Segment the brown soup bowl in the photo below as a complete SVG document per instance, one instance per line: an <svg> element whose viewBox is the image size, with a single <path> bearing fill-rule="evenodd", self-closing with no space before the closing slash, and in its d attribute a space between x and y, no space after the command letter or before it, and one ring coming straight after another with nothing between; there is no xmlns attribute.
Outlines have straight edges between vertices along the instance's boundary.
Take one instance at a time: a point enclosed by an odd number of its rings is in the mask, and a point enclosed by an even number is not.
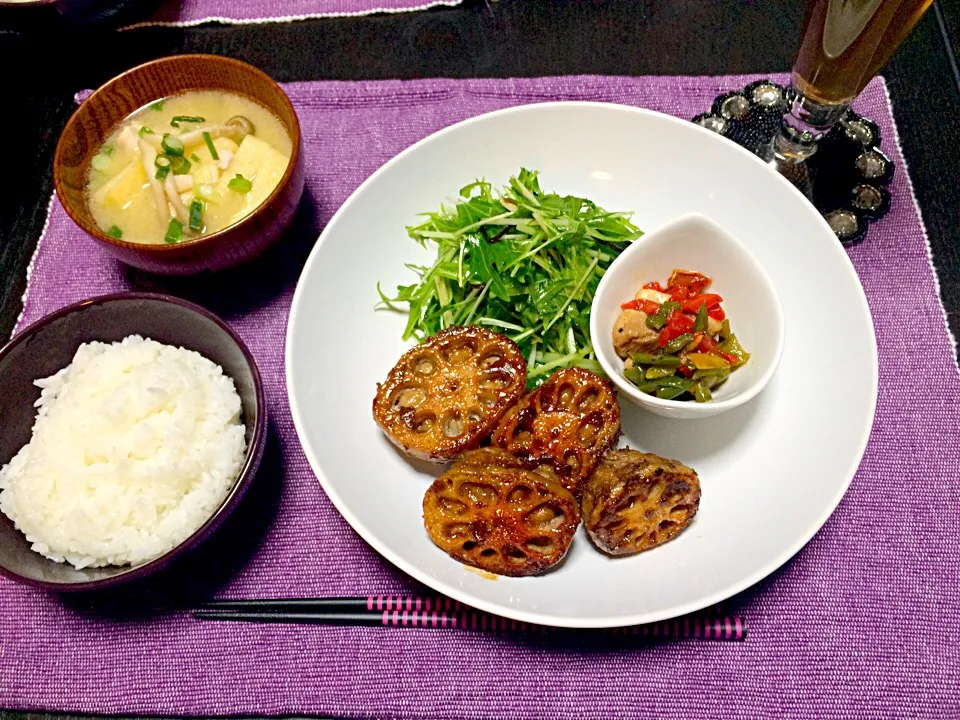
<svg viewBox="0 0 960 720"><path fill-rule="evenodd" d="M105 249L126 264L154 273L184 275L207 270L219 270L249 261L281 237L292 221L304 189L305 175L300 126L295 110L283 90L267 75L251 65L222 56L197 54L175 56L152 61L129 70L107 82L82 103L67 123L58 142L54 159L54 184L60 201L73 221ZM271 195L249 215L222 230L176 244L146 244L129 242L111 237L98 227L89 209L86 188L91 161L115 127L133 112L154 101L191 90L223 90L247 97L268 109L281 121L292 141L292 154L286 171Z"/></svg>
<svg viewBox="0 0 960 720"><path fill-rule="evenodd" d="M88 341L115 342L135 333L158 342L193 350L220 366L226 375L232 378L241 402L241 420L244 424L247 451L237 479L225 498L202 526L177 546L153 560L136 565L76 569L71 564L55 562L33 551L30 543L7 516L0 514L0 574L19 582L59 592L101 590L153 575L188 553L219 529L238 505L252 483L264 453L268 429L264 387L254 359L240 338L220 319L196 305L167 295L144 293L126 293L95 298L71 305L44 317L19 333L0 352L0 415L3 419L3 431L0 435L0 467L7 464L31 438L37 410L34 404L41 395L33 380L50 376L72 362L78 346Z"/></svg>

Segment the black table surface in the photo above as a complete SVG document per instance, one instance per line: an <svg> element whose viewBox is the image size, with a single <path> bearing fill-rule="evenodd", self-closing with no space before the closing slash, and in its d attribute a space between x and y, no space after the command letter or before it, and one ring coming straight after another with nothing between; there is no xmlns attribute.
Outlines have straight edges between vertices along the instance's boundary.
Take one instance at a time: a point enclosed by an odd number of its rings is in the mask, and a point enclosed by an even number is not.
<svg viewBox="0 0 960 720"><path fill-rule="evenodd" d="M801 0L709 0L468 0L458 7L408 13L242 26L209 25L190 28L144 28L119 33L106 28L68 31L44 27L17 34L0 34L0 66L8 98L15 98L0 115L8 178L0 195L0 337L8 337L20 310L27 266L43 226L52 189L51 162L56 139L73 109L73 95L78 89L96 87L114 75L141 62L175 53L206 52L227 55L257 65L279 81L332 79L508 77L591 73L625 75L715 74L780 72L790 70L804 8ZM930 238L948 318L955 335L960 331L960 140L960 0L937 0L885 70L910 175ZM0 711L0 720L43 717Z"/></svg>

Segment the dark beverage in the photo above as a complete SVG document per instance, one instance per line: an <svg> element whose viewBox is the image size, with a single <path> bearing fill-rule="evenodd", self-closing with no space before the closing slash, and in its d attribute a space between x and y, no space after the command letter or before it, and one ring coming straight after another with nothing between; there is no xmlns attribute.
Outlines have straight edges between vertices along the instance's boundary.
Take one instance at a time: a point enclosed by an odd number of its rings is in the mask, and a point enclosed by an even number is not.
<svg viewBox="0 0 960 720"><path fill-rule="evenodd" d="M913 28L930 5L933 0L808 0L802 41L793 72L793 85L805 96L816 103L824 105L839 105L851 102L876 73L884 67L892 54Z"/></svg>

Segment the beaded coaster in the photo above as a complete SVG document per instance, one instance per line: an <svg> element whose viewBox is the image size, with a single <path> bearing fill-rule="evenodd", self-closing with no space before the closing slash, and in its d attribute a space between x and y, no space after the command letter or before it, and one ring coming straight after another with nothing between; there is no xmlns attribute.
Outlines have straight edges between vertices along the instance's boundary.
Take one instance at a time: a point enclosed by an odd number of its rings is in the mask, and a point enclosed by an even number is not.
<svg viewBox="0 0 960 720"><path fill-rule="evenodd" d="M805 162L809 176L804 178L805 192L844 245L853 245L864 238L871 222L883 217L889 209L890 197L886 187L894 173L894 164L879 148L881 137L876 123L849 110L838 124L821 140L817 152ZM717 96L710 110L693 118L694 122L731 140L762 157L780 126L781 119L788 107L785 88L775 83L762 80L750 84L741 90Z"/></svg>

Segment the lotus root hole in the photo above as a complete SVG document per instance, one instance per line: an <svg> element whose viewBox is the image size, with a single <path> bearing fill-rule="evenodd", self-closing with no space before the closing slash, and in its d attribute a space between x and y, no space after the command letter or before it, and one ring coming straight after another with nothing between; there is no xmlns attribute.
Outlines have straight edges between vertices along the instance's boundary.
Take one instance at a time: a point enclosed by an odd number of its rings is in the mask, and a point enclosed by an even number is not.
<svg viewBox="0 0 960 720"><path fill-rule="evenodd" d="M465 482L460 487L460 494L470 499L475 505L486 506L494 504L499 498L498 494L492 486L484 484Z"/></svg>
<svg viewBox="0 0 960 720"><path fill-rule="evenodd" d="M676 522L669 520L662 520L658 526L660 530L667 530L675 526Z"/></svg>
<svg viewBox="0 0 960 720"><path fill-rule="evenodd" d="M418 386L409 386L400 389L395 393L391 404L394 411L404 408L415 408L422 404L426 399L426 394L423 389Z"/></svg>
<svg viewBox="0 0 960 720"><path fill-rule="evenodd" d="M462 548L463 550L468 552L474 549L477 545L477 543L473 541L468 541L463 543Z"/></svg>
<svg viewBox="0 0 960 720"><path fill-rule="evenodd" d="M431 412L427 412L414 417L412 423L412 429L418 433L424 434L432 431L436 422L436 415Z"/></svg>
<svg viewBox="0 0 960 720"><path fill-rule="evenodd" d="M476 354L476 348L470 343L462 343L449 348L445 353L447 361L453 365L460 365L465 363Z"/></svg>
<svg viewBox="0 0 960 720"><path fill-rule="evenodd" d="M501 390L506 388L510 385L511 377L508 372L501 370L499 371L488 371L481 376L479 383L480 388L486 390Z"/></svg>
<svg viewBox="0 0 960 720"><path fill-rule="evenodd" d="M569 383L564 383L558 390L557 396L559 404L566 409L572 409L574 398L576 394L575 388Z"/></svg>
<svg viewBox="0 0 960 720"><path fill-rule="evenodd" d="M578 431L578 437L581 444L584 448L589 448L595 444L600 432L600 426L594 423L591 417L584 420Z"/></svg>
<svg viewBox="0 0 960 720"><path fill-rule="evenodd" d="M575 474L580 469L581 463L579 457L575 451L567 451L564 455L563 463Z"/></svg>
<svg viewBox="0 0 960 720"><path fill-rule="evenodd" d="M435 373L437 365L433 358L428 356L420 356L413 362L413 368L416 373L423 376L428 377Z"/></svg>
<svg viewBox="0 0 960 720"><path fill-rule="evenodd" d="M693 506L687 504L683 504L674 507L670 512L671 516L679 513L684 515L692 513Z"/></svg>
<svg viewBox="0 0 960 720"><path fill-rule="evenodd" d="M527 560L527 555L521 550L515 546L509 545L503 549L503 554L507 561L517 565L524 564Z"/></svg>
<svg viewBox="0 0 960 720"><path fill-rule="evenodd" d="M438 501L439 508L442 513L454 515L462 515L468 511L467 505L462 502L451 498L441 497Z"/></svg>
<svg viewBox="0 0 960 720"><path fill-rule="evenodd" d="M464 433L464 424L460 411L454 410L448 413L444 418L442 426L443 432L447 437L452 438L458 437Z"/></svg>
<svg viewBox="0 0 960 720"><path fill-rule="evenodd" d="M447 538L452 540L462 536L471 534L470 525L463 523L452 523L444 526L444 534Z"/></svg>
<svg viewBox="0 0 960 720"><path fill-rule="evenodd" d="M560 509L553 505L544 503L540 505L529 512L526 516L526 520L531 524L542 530L555 530L563 525L565 518L564 513Z"/></svg>
<svg viewBox="0 0 960 720"><path fill-rule="evenodd" d="M553 552L554 546L554 542L550 538L544 537L535 537L526 541L525 545L527 549L535 553L543 555L547 555Z"/></svg>
<svg viewBox="0 0 960 720"><path fill-rule="evenodd" d="M478 397L479 402L485 407L489 409L495 407L498 400L494 394L486 392L488 393L480 393Z"/></svg>
<svg viewBox="0 0 960 720"><path fill-rule="evenodd" d="M525 501L533 494L533 490L529 486L523 485L517 485L511 489L507 497L507 503L521 503Z"/></svg>
<svg viewBox="0 0 960 720"><path fill-rule="evenodd" d="M481 408L470 408L467 413L467 420L468 424L473 425L480 424L483 420L483 414Z"/></svg>
<svg viewBox="0 0 960 720"><path fill-rule="evenodd" d="M497 551L493 548L486 548L480 552L481 557L489 558L497 555Z"/></svg>
<svg viewBox="0 0 960 720"><path fill-rule="evenodd" d="M599 394L599 390L591 387L583 391L577 399L577 408L581 411L587 410L598 402Z"/></svg>
<svg viewBox="0 0 960 720"><path fill-rule="evenodd" d="M490 369L502 364L504 359L502 354L498 351L493 351L483 357L479 364L480 368L485 369Z"/></svg>

